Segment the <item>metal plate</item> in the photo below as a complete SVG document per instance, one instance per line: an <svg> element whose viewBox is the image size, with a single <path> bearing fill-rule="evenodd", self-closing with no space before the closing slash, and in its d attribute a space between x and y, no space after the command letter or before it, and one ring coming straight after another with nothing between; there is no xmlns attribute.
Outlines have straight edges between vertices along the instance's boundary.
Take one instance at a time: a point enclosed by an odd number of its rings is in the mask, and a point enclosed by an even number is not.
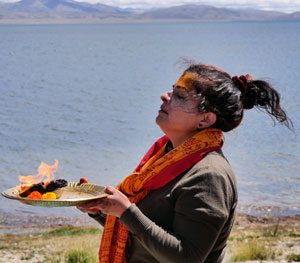
<svg viewBox="0 0 300 263"><path fill-rule="evenodd" d="M19 194L20 187L17 186L13 188L8 189L2 192L2 195L7 198L20 201L24 204L28 205L46 207L61 207L74 206L85 203L92 200L106 197L109 195L103 192L106 187L93 184L84 183L82 184L70 182L67 186L58 190L53 192L57 193L58 198L55 200L31 199L18 196Z"/></svg>

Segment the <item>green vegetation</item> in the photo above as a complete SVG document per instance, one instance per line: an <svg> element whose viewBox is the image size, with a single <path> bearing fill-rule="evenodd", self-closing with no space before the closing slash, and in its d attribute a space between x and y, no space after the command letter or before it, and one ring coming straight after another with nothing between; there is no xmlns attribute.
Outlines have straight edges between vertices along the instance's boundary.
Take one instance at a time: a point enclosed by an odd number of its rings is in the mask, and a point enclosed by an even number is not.
<svg viewBox="0 0 300 263"><path fill-rule="evenodd" d="M290 261L300 262L300 254L291 254L287 256L287 260Z"/></svg>
<svg viewBox="0 0 300 263"><path fill-rule="evenodd" d="M2 246L1 245L0 250L8 249L10 247L6 246Z"/></svg>
<svg viewBox="0 0 300 263"><path fill-rule="evenodd" d="M0 259L0 263L15 262L19 262L20 260L25 263L27 262L34 263L97 263L98 252L102 230L98 228L84 227L60 227L46 233L14 235L4 235L0 236ZM11 260L5 261L6 255Z"/></svg>
<svg viewBox="0 0 300 263"><path fill-rule="evenodd" d="M66 252L64 257L65 261L65 263L97 263L98 259L95 254L94 256L92 252L92 251L88 249L73 249Z"/></svg>
<svg viewBox="0 0 300 263"><path fill-rule="evenodd" d="M300 237L300 233L290 232L289 235L291 237Z"/></svg>
<svg viewBox="0 0 300 263"><path fill-rule="evenodd" d="M262 241L255 239L250 239L245 242L243 241L239 241L235 243L234 250L232 253L231 260L233 262L241 261L254 260L271 260L275 258L275 251L272 250L271 246Z"/></svg>
<svg viewBox="0 0 300 263"><path fill-rule="evenodd" d="M33 258L34 258L34 254L31 254L27 256L23 256L22 255L21 260L29 260Z"/></svg>
<svg viewBox="0 0 300 263"><path fill-rule="evenodd" d="M70 226L68 227L64 227L58 228L49 232L44 234L46 236L77 236L90 234L94 235L95 234L101 234L103 230L99 229L90 227L89 228L85 228L75 227Z"/></svg>
<svg viewBox="0 0 300 263"><path fill-rule="evenodd" d="M290 253L295 248L300 245L299 230L300 226L293 226L276 224L276 225L267 226L259 225L261 226L238 227L234 227L234 228L229 240L230 262L252 261L250 260L262 261L279 260L286 259L290 261L297 261L297 254Z"/></svg>

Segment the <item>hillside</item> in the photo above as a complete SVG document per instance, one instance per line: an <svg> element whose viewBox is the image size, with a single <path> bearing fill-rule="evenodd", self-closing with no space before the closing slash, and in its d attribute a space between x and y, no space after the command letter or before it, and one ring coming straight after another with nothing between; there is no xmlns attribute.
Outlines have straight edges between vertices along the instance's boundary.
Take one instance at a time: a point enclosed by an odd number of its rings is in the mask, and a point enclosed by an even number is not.
<svg viewBox="0 0 300 263"><path fill-rule="evenodd" d="M140 16L145 18L152 19L158 19L181 20L220 21L257 21L277 19L279 17L286 14L285 13L269 11L252 10L248 9L237 9L217 8L212 6L202 5L182 5L184 6L179 6L161 9L153 11L146 12Z"/></svg>
<svg viewBox="0 0 300 263"><path fill-rule="evenodd" d="M124 9L102 4L92 4L70 0L21 0L20 2L12 3L0 3L0 24L7 24L32 23L36 24L51 23L111 23L116 22L120 23L125 22L153 22L202 21L263 21L286 20L291 21L296 20L300 20L300 12L289 14L279 12L248 9L218 8L206 5L185 5L146 11L142 11L137 12L133 9Z"/></svg>

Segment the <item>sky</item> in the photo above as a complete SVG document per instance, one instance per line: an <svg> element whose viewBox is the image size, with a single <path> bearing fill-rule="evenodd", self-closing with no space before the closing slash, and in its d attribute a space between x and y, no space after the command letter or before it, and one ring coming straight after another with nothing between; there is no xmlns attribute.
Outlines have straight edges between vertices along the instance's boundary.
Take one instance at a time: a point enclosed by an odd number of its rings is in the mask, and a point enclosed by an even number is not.
<svg viewBox="0 0 300 263"><path fill-rule="evenodd" d="M251 8L264 10L268 10L279 11L289 13L300 11L300 0L243 0L77 0L75 1L94 3L100 3L108 5L115 6L123 8L140 8L144 9L153 8L166 7L178 5L189 4L203 4L212 5L217 7L240 8ZM15 2L19 0L0 0L0 2Z"/></svg>

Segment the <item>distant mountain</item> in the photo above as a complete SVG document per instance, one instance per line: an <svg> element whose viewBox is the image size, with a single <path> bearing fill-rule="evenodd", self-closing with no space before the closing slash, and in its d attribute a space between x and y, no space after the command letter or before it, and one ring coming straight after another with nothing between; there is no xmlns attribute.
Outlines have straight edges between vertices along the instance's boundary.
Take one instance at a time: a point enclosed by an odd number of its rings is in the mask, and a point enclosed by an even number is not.
<svg viewBox="0 0 300 263"><path fill-rule="evenodd" d="M300 21L300 12L293 12L295 13L288 14L281 17L280 18L279 20L283 20L287 21L291 20L296 21Z"/></svg>
<svg viewBox="0 0 300 263"><path fill-rule="evenodd" d="M180 20L187 20L210 21L252 21L271 20L279 17L286 14L285 13L270 11L266 11L247 9L239 9L217 8L212 6L204 5L182 5L184 6L179 6L161 9L156 10L143 13L141 16L145 18L152 19L157 19Z"/></svg>
<svg viewBox="0 0 300 263"><path fill-rule="evenodd" d="M72 12L95 13L110 13L108 14L122 13L122 9L102 4L92 4L81 2L74 1L70 0L24 0L14 3L5 3L0 6L0 11L4 10L11 13L15 12L24 13L29 15L35 13L39 13L41 14L47 12L53 12L51 13L60 12Z"/></svg>
<svg viewBox="0 0 300 263"><path fill-rule="evenodd" d="M123 22L167 21L171 22L178 21L261 21L284 20L300 20L300 12L289 14L279 12L248 9L217 8L212 6L204 5L185 5L146 11L131 9L124 9L102 4L93 4L69 0L21 0L20 2L12 3L0 3L0 23L84 23Z"/></svg>

